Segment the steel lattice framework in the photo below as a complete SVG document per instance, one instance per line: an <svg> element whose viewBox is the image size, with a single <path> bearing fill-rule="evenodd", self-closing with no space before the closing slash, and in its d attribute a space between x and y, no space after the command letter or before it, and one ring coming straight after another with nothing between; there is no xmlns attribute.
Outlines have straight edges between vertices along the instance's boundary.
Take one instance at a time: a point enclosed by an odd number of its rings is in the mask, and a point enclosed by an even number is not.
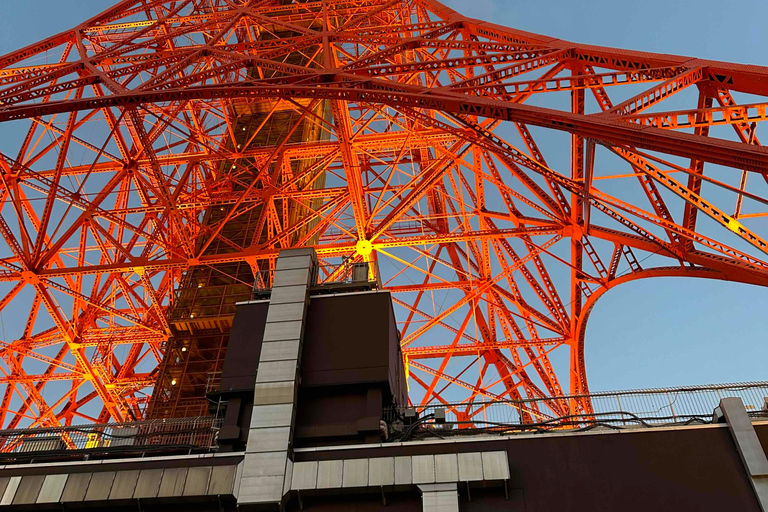
<svg viewBox="0 0 768 512"><path fill-rule="evenodd" d="M756 126L767 117L768 68L582 45L469 19L433 0L326 0L298 2L271 0L126 0L78 27L0 58L0 126L7 134L0 146L3 323L1 426L70 424L74 419L114 421L143 417L169 340L179 335L169 313L192 276L205 270L249 289L255 276L269 269L281 248L313 245L323 262L377 261L384 287L393 291L414 404L588 394L584 355L585 327L595 302L617 284L654 276L690 276L768 285L767 246L759 231L768 212L768 152L758 142ZM592 410L588 399L540 400L524 414L536 419ZM183 363L186 344L171 363ZM247 270L226 276L235 263Z"/></svg>

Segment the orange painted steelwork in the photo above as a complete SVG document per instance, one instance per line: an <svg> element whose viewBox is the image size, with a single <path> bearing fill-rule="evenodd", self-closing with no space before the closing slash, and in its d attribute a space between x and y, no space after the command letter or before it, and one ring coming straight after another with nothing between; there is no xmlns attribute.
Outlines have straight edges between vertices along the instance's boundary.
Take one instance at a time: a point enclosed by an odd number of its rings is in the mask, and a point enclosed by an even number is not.
<svg viewBox="0 0 768 512"><path fill-rule="evenodd" d="M647 277L688 276L768 285L767 243L759 220L767 214L768 151L760 145L756 129L765 117L768 68L582 45L469 19L433 0L324 0L301 2L270 0L126 0L80 26L0 58L0 123L20 136L0 143L2 266L4 333L0 355L5 390L0 405L2 427L68 424L78 417L103 422L143 417L169 339L192 329L192 311L180 321L176 289L193 296L198 275L206 293L218 272L240 288L220 296L239 297L286 247L313 245L324 263L377 261L384 287L393 291L414 403L588 394L583 345L587 320L598 298L618 284ZM545 417L592 410L587 398L570 402L544 400L532 416ZM230 323L219 310L204 327L226 333ZM177 343L165 365L183 364L187 345Z"/></svg>

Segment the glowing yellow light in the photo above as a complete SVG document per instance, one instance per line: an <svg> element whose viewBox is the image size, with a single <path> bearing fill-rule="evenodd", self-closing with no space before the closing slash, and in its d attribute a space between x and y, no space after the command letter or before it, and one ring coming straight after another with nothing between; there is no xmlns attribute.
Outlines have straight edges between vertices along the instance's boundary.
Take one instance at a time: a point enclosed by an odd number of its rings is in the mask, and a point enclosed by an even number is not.
<svg viewBox="0 0 768 512"><path fill-rule="evenodd" d="M187 350L187 349L186 347L182 347L181 351L184 352L188 351Z"/></svg>
<svg viewBox="0 0 768 512"><path fill-rule="evenodd" d="M88 433L87 436L86 449L98 447L99 435L98 433Z"/></svg>
<svg viewBox="0 0 768 512"><path fill-rule="evenodd" d="M359 240L356 245L356 253L364 257L368 257L373 251L373 246L371 242L367 240Z"/></svg>
<svg viewBox="0 0 768 512"><path fill-rule="evenodd" d="M404 366L407 391L410 392L410 388L409 381L410 374L409 357L407 353L404 358Z"/></svg>
<svg viewBox="0 0 768 512"><path fill-rule="evenodd" d="M177 380L176 379L172 379L171 384L173 386L175 386L177 384Z"/></svg>

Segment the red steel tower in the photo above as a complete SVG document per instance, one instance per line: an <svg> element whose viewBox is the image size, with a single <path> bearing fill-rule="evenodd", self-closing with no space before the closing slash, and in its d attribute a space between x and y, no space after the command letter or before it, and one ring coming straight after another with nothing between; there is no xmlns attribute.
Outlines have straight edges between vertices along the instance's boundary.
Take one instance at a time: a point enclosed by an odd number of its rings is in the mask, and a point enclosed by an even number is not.
<svg viewBox="0 0 768 512"><path fill-rule="evenodd" d="M372 276L393 293L413 403L445 402L461 417L465 403L504 398L575 396L528 409L531 420L591 411L584 358L585 328L593 305L613 286L643 278L678 275L768 285L767 241L759 234L768 210L768 153L759 143L755 127L767 118L768 68L582 45L467 18L433 0L125 0L74 29L0 57L0 120L5 135L0 147L2 317L0 426L9 427L201 414L207 407L205 392L216 385L236 301L249 298L252 287L266 285L277 254L284 248L312 246L323 263L319 280L336 281L356 262L369 262Z"/></svg>

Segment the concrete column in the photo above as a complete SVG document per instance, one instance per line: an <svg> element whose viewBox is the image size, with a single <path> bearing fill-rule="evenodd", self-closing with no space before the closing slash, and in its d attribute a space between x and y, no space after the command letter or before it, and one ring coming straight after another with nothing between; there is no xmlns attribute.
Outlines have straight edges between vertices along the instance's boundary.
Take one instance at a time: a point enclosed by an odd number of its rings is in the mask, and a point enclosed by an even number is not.
<svg viewBox="0 0 768 512"><path fill-rule="evenodd" d="M296 401L303 336L311 282L316 264L316 257L313 249L283 250L278 257L264 333L254 393L254 404L238 496L238 505L269 505L282 506L284 497L290 490L293 464L291 448L296 410Z"/></svg>
<svg viewBox="0 0 768 512"><path fill-rule="evenodd" d="M749 477L759 503L763 512L768 512L768 459L760 443L750 419L740 397L722 399L719 407L728 425L743 464Z"/></svg>
<svg viewBox="0 0 768 512"><path fill-rule="evenodd" d="M457 487L457 483L444 483L440 484L427 484L418 486L422 496L423 512L459 512L459 504Z"/></svg>

